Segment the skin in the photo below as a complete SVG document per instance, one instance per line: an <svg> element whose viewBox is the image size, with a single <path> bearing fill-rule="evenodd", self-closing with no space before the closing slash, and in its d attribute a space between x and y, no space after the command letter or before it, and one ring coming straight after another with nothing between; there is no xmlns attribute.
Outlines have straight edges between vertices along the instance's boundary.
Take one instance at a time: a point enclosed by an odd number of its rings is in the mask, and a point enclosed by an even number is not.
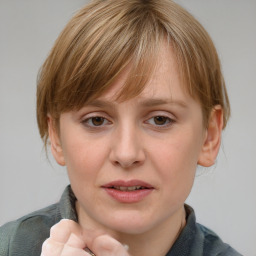
<svg viewBox="0 0 256 256"><path fill-rule="evenodd" d="M129 255L165 255L174 243L185 224L184 203L192 188L197 165L210 166L214 163L219 149L222 126L222 108L218 105L212 110L207 128L203 124L203 118L200 103L187 94L182 86L177 65L172 48L163 44L159 57L159 63L155 72L143 91L139 96L123 102L115 102L115 95L122 87L130 69L122 73L110 89L96 101L79 110L62 113L60 119L60 132L57 133L50 115L48 119L52 153L59 164L67 167L68 173L72 188L77 198L76 206L79 222L74 228L65 228L65 224L58 225L44 246L51 243L51 248L59 248L55 254L44 253L43 255L73 255L70 251L65 252L65 248L70 248L69 239L56 239L58 233L66 233L69 238L74 234L80 242L70 247L75 250L79 248L81 255L87 255L82 249L87 245L97 256L112 255L128 255L122 244L129 244ZM104 184L117 180L132 180L134 179L144 181L153 186L153 191L141 201L134 203L121 203L109 196L102 187ZM108 249L100 245L108 241Z"/></svg>

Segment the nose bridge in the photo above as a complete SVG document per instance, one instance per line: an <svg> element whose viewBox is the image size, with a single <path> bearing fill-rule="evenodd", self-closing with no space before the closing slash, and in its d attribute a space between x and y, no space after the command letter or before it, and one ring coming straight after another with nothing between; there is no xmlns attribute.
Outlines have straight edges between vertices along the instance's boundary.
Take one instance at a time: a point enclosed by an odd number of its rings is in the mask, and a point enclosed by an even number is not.
<svg viewBox="0 0 256 256"><path fill-rule="evenodd" d="M113 140L113 144L111 152L111 159L114 163L122 166L123 167L129 167L134 164L138 165L144 161L145 157L143 149L142 139L140 136L140 130L138 126L133 122L129 120L125 120L119 124L116 128Z"/></svg>

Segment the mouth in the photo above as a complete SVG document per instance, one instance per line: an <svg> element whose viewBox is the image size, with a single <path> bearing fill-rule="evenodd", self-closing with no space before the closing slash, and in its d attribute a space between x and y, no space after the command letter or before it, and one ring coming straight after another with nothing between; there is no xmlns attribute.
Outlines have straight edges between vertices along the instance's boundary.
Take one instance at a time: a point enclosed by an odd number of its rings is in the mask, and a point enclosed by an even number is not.
<svg viewBox="0 0 256 256"><path fill-rule="evenodd" d="M108 188L122 191L133 191L145 189L149 189L149 188L141 186L132 186L128 187L122 186L112 186Z"/></svg>
<svg viewBox="0 0 256 256"><path fill-rule="evenodd" d="M114 181L104 185L102 187L107 193L110 196L116 200L122 203L135 203L141 201L145 198L154 190L153 186L149 184L139 180L133 180L127 181L117 180L119 181Z"/></svg>
<svg viewBox="0 0 256 256"><path fill-rule="evenodd" d="M127 181L121 180L115 180L117 181L113 181L102 186L104 188L113 189L123 191L133 191L147 189L153 189L154 187L150 184L140 180L131 180Z"/></svg>

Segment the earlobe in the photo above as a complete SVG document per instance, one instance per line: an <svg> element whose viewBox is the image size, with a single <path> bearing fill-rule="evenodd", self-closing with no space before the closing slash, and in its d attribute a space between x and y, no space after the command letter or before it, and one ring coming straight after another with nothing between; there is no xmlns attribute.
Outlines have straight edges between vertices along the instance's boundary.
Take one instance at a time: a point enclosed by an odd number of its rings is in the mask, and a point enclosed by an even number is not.
<svg viewBox="0 0 256 256"><path fill-rule="evenodd" d="M212 166L214 164L218 154L221 143L221 135L223 127L223 111L221 106L219 105L218 105L213 108L209 119L208 126L206 130L206 134L202 148L200 155L199 154L198 164L203 166L206 167Z"/></svg>
<svg viewBox="0 0 256 256"><path fill-rule="evenodd" d="M52 155L53 155L57 163L62 166L65 166L65 161L62 148L60 141L59 135L54 124L53 118L52 118L49 114L47 118L48 124L48 130L50 142Z"/></svg>

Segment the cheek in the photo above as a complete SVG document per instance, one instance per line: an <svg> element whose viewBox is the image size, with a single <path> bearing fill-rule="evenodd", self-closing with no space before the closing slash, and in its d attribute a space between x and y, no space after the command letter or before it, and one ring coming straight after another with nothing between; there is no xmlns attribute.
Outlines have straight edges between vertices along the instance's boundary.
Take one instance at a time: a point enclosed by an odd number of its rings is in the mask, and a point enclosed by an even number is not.
<svg viewBox="0 0 256 256"><path fill-rule="evenodd" d="M199 145L192 140L188 138L182 138L177 139L171 139L161 143L155 146L154 152L156 163L164 169L168 170L178 175L191 169L193 170L196 167L199 154Z"/></svg>
<svg viewBox="0 0 256 256"><path fill-rule="evenodd" d="M154 153L154 161L155 169L158 170L158 174L161 175L161 178L163 186L168 193L173 195L173 197L178 197L186 198L190 191L192 187L194 180L197 164L199 149L198 143L195 143L195 139L192 139L193 136L180 136L175 139L174 138L167 140L163 143L156 145L156 149Z"/></svg>
<svg viewBox="0 0 256 256"><path fill-rule="evenodd" d="M72 139L66 141L66 143L63 148L64 148L64 155L69 176L71 181L80 182L84 182L93 180L103 164L106 156L106 148L102 147L102 143L97 143L97 141L92 142L87 139L82 140L81 138L79 139L72 138Z"/></svg>

